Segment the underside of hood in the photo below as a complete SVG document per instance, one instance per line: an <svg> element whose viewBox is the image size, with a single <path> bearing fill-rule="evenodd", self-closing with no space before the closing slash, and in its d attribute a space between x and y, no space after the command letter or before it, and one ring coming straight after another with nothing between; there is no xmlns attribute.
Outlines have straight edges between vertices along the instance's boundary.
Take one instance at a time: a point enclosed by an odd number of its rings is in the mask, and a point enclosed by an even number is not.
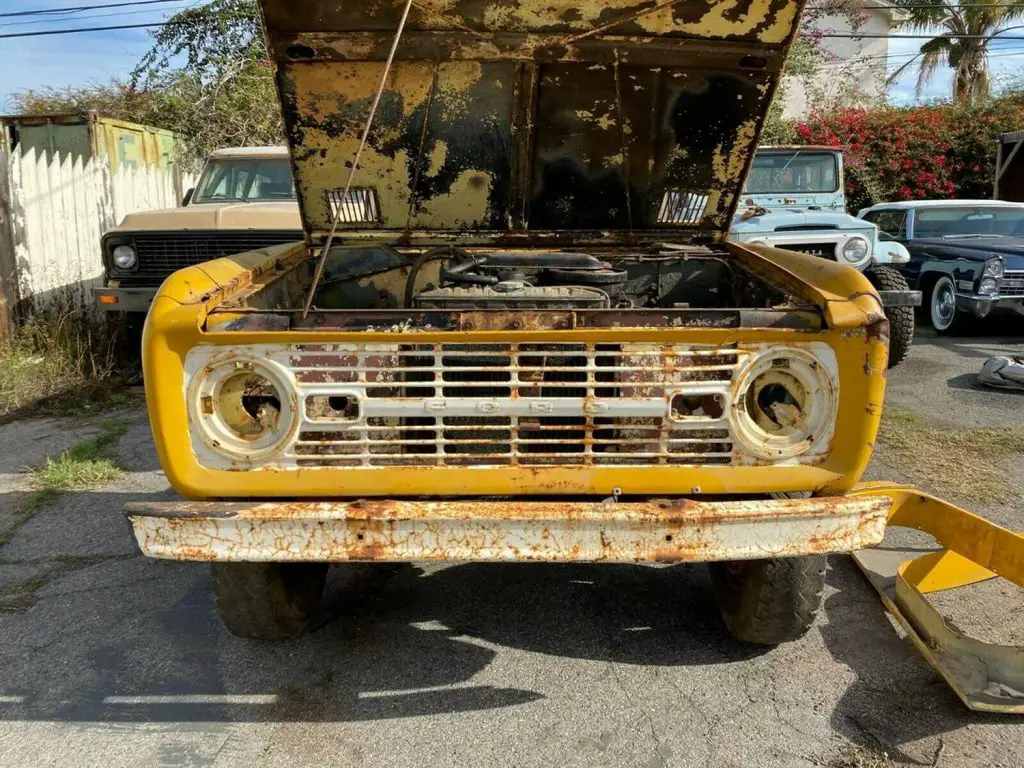
<svg viewBox="0 0 1024 768"><path fill-rule="evenodd" d="M417 0L412 6L348 200L340 200L405 3L401 0L363 2L260 0L275 65L304 225L313 242L323 239L339 206L344 241L363 238L389 242L636 243L647 241L724 239L802 7L801 0L684 0L677 2L630 0Z"/></svg>

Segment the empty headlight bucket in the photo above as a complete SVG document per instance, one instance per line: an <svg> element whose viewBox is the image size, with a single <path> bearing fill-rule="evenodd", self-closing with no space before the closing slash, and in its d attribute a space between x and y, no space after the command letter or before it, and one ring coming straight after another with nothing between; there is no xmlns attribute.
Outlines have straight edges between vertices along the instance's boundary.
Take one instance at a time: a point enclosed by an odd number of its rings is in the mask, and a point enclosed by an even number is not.
<svg viewBox="0 0 1024 768"><path fill-rule="evenodd" d="M858 235L855 235L848 238L838 246L840 260L852 264L856 264L865 260L870 254L870 244L865 238Z"/></svg>
<svg viewBox="0 0 1024 768"><path fill-rule="evenodd" d="M745 451L761 459L778 461L797 457L828 440L834 428L837 398L833 378L817 356L800 348L782 348L771 350L752 359L738 377L733 408L732 426L736 438Z"/></svg>
<svg viewBox="0 0 1024 768"><path fill-rule="evenodd" d="M214 360L200 370L190 383L188 396L191 427L198 431L196 435L203 443L228 458L249 462L262 460L280 452L289 441L298 427L295 387L287 371L270 361L238 358L220 361Z"/></svg>

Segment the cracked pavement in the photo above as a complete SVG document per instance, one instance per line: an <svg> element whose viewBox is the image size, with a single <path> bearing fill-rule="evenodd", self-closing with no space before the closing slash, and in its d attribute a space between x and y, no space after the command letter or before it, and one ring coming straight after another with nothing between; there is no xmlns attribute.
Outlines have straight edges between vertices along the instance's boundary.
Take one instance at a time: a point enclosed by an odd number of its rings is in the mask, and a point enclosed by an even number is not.
<svg viewBox="0 0 1024 768"><path fill-rule="evenodd" d="M158 465L142 409L113 415L134 422L117 447L126 476L109 487L67 494L26 520L18 515L30 492L20 471L99 431L100 420L28 420L0 426L0 528L21 525L0 549L0 766L407 766L830 766L834 768L889 765L1024 766L1024 720L970 713L887 619L876 596L847 557L832 557L823 609L805 639L774 649L740 646L728 637L716 613L702 566L466 564L401 568L392 579L345 591L336 572L329 581L322 621L308 638L269 646L231 637L216 619L205 565L151 561L139 556L120 510L128 500L173 498ZM951 426L1024 425L1024 395L978 391L969 381L987 355L1020 350L1024 337L938 339L923 333L906 363L890 375L889 403ZM1002 506L977 510L1019 529L1024 528L1024 506L1019 495ZM901 479L898 461L872 464L871 477ZM1010 612L1024 619L1020 592Z"/></svg>

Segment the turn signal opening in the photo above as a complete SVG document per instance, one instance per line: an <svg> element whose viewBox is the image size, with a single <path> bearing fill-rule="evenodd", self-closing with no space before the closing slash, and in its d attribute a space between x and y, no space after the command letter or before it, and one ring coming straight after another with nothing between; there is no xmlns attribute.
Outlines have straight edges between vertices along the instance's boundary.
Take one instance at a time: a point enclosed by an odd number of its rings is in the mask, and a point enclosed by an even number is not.
<svg viewBox="0 0 1024 768"><path fill-rule="evenodd" d="M672 397L670 405L671 409L671 417L676 420L705 418L716 419L721 418L724 412L724 401L721 394L699 394L695 395L677 394Z"/></svg>
<svg viewBox="0 0 1024 768"><path fill-rule="evenodd" d="M359 402L357 397L346 395L314 395L306 398L306 414L309 419L354 420L359 419Z"/></svg>

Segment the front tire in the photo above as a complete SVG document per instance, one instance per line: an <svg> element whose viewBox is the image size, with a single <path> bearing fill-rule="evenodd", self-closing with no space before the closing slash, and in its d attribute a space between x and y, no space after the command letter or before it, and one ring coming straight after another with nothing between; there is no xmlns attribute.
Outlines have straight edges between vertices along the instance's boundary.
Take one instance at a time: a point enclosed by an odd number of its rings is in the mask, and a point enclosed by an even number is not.
<svg viewBox="0 0 1024 768"><path fill-rule="evenodd" d="M887 367L891 369L903 362L907 356L913 340L915 324L914 310L911 306L884 307L890 328L888 359ZM871 283L879 290L890 291L910 291L909 285L903 275L891 267L879 266L871 269L866 274Z"/></svg>
<svg viewBox="0 0 1024 768"><path fill-rule="evenodd" d="M803 557L709 563L712 589L719 610L730 633L740 641L761 645L776 645L798 639L810 628L821 605L827 558L823 555Z"/></svg>
<svg viewBox="0 0 1024 768"><path fill-rule="evenodd" d="M929 300L929 313L932 326L939 333L951 333L958 323L955 289L952 279L948 276L943 275L937 279L932 289Z"/></svg>
<svg viewBox="0 0 1024 768"><path fill-rule="evenodd" d="M296 637L307 632L318 611L323 593L328 567L325 563L225 563L212 563L212 579L214 600L221 619L231 633L247 639L278 641Z"/></svg>

